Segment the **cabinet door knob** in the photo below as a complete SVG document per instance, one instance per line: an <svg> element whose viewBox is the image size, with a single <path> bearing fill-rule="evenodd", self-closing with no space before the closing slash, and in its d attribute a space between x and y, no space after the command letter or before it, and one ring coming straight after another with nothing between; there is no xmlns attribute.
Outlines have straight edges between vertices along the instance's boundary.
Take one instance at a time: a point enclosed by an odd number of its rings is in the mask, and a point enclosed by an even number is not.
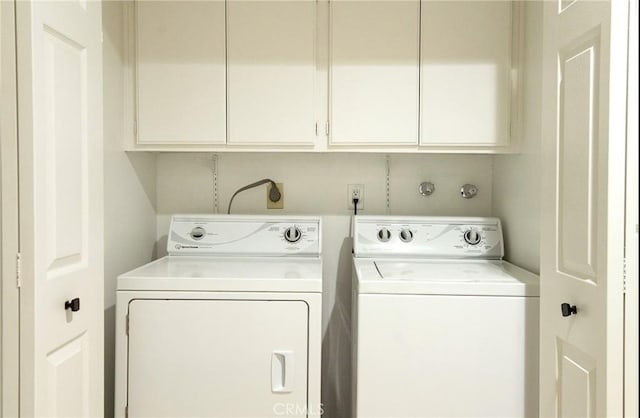
<svg viewBox="0 0 640 418"><path fill-rule="evenodd" d="M75 298L73 299L65 302L65 310L69 310L69 308L72 312L76 312L80 310L80 300L79 298Z"/></svg>
<svg viewBox="0 0 640 418"><path fill-rule="evenodd" d="M567 317L573 314L577 314L577 308L575 305L571 305L568 303L562 303L561 306L562 317Z"/></svg>

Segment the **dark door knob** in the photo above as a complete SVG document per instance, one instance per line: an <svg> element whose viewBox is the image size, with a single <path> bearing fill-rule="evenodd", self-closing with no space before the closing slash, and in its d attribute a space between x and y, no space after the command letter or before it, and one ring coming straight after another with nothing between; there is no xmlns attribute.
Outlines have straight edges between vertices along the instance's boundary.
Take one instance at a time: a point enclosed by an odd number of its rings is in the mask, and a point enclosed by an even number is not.
<svg viewBox="0 0 640 418"><path fill-rule="evenodd" d="M561 306L562 317L567 317L573 314L577 314L577 308L575 305L571 305L568 303L562 303Z"/></svg>
<svg viewBox="0 0 640 418"><path fill-rule="evenodd" d="M69 308L72 312L76 312L80 310L80 300L79 298L75 298L73 299L65 302L65 310L69 310Z"/></svg>

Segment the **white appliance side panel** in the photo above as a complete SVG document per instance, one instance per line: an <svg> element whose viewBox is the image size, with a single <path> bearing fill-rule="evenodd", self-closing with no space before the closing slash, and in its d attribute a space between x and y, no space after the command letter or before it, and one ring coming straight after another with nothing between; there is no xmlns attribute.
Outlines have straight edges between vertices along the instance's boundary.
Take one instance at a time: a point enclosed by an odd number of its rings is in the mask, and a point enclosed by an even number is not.
<svg viewBox="0 0 640 418"><path fill-rule="evenodd" d="M353 417L538 417L538 298L502 297L394 295L360 295L357 301L357 326L356 371L357 385L355 394L357 413Z"/></svg>
<svg viewBox="0 0 640 418"><path fill-rule="evenodd" d="M128 417L271 417L285 405L294 405L294 413L287 416L306 417L308 354L308 305L301 301L231 300L134 300L129 304L128 391Z"/></svg>

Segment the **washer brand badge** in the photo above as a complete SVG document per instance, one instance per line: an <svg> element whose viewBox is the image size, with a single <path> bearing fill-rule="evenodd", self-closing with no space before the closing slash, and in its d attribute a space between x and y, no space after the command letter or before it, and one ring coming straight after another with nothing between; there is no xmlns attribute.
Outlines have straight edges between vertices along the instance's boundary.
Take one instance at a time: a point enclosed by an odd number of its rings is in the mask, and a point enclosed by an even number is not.
<svg viewBox="0 0 640 418"><path fill-rule="evenodd" d="M180 249L195 249L199 248L199 246L193 245L187 245L175 244L175 248L179 250Z"/></svg>

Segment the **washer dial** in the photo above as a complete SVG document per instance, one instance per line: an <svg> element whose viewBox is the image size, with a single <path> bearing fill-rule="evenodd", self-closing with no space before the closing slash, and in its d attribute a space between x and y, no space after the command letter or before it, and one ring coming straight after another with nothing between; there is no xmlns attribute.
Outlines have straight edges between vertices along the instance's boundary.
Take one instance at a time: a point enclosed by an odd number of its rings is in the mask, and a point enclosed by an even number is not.
<svg viewBox="0 0 640 418"><path fill-rule="evenodd" d="M409 229L402 229L400 232L399 236L401 241L408 243L408 242L412 241L414 236L412 231Z"/></svg>
<svg viewBox="0 0 640 418"><path fill-rule="evenodd" d="M383 227L383 228L380 229L377 234L378 240L382 242L387 242L389 241L391 237L391 233L388 229Z"/></svg>
<svg viewBox="0 0 640 418"><path fill-rule="evenodd" d="M286 229L283 234L286 241L293 243L298 242L302 237L302 232L299 228L295 226L291 226Z"/></svg>
<svg viewBox="0 0 640 418"><path fill-rule="evenodd" d="M476 245L480 243L482 238L478 231L474 229L469 229L464 232L463 238L464 237L465 242L471 245Z"/></svg>

